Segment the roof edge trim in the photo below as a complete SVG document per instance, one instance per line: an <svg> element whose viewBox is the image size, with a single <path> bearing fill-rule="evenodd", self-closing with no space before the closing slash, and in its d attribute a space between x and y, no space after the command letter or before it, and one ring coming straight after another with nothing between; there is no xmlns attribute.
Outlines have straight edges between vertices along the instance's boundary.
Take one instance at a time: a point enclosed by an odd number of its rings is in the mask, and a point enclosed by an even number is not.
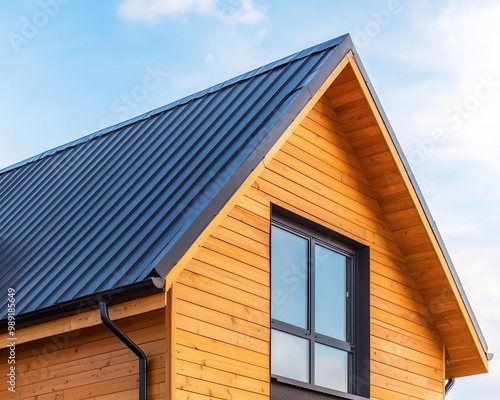
<svg viewBox="0 0 500 400"><path fill-rule="evenodd" d="M86 311L99 308L99 302L104 301L110 305L121 303L154 294L163 292L164 283L164 279L156 277L151 277L139 282L117 288L104 291L62 302L46 308L23 314L16 315L16 329L21 329ZM0 334L7 333L8 319L6 318L0 321Z"/></svg>

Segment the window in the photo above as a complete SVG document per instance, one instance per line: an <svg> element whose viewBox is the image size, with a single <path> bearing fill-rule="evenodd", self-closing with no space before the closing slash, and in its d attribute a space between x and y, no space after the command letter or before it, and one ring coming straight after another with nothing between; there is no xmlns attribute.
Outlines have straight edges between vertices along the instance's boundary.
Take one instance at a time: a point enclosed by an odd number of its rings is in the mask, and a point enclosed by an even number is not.
<svg viewBox="0 0 500 400"><path fill-rule="evenodd" d="M357 315L368 315L368 309L361 313L356 312L358 287L359 251L343 243L331 239L332 235L325 235L275 216L271 228L271 373L273 381L340 396L336 398L354 398L369 393L368 375L363 374L364 383L360 385L360 355L358 350L359 326ZM364 361L369 360L369 354L366 354L366 340L362 340L361 355L365 357Z"/></svg>

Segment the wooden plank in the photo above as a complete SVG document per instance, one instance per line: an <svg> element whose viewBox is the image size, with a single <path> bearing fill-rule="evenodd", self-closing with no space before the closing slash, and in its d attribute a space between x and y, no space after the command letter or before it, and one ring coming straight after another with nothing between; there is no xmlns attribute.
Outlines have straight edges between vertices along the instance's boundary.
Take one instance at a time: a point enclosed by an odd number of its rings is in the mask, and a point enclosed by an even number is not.
<svg viewBox="0 0 500 400"><path fill-rule="evenodd" d="M268 206L264 208L265 211L264 216L257 214L242 207L237 204L231 211L228 215L228 217L233 218L238 221L243 222L269 235L270 229L269 221L270 219L270 211ZM247 198L244 195L243 198Z"/></svg>
<svg viewBox="0 0 500 400"><path fill-rule="evenodd" d="M18 391L24 395L30 396L64 390L70 392L77 392L84 391L90 397L95 396L99 388L115 384L119 381L122 385L125 381L138 381L138 358L132 361L114 365L106 365L99 369L74 373L70 377L66 376L54 377L50 379L39 382L25 384ZM150 378L152 384L160 382L164 379L164 374L163 369L151 370ZM115 390L108 392L112 394ZM83 397L79 395L77 397Z"/></svg>
<svg viewBox="0 0 500 400"><path fill-rule="evenodd" d="M334 109L347 103L351 103L364 98L364 93L356 88L356 83L353 82L345 85L353 88L353 89L342 94L339 90L340 86L335 86L333 95L329 98Z"/></svg>
<svg viewBox="0 0 500 400"><path fill-rule="evenodd" d="M342 105L338 105L335 109L336 114L340 121L344 119L348 116L354 113L358 113L368 108L369 110L369 106L365 98L363 98Z"/></svg>
<svg viewBox="0 0 500 400"><path fill-rule="evenodd" d="M336 97L341 95L346 94L359 90L359 84L352 70L352 66L351 68L350 64L334 83L331 88L328 94L329 97ZM335 109L338 107L334 107Z"/></svg>
<svg viewBox="0 0 500 400"><path fill-rule="evenodd" d="M203 247L197 255L195 259L212 266L216 266L220 269L234 275L240 276L252 281L256 282L262 285L269 286L269 271L264 271L261 269L229 257L225 254Z"/></svg>
<svg viewBox="0 0 500 400"><path fill-rule="evenodd" d="M423 320L413 317L413 321L408 320L407 318L412 316L411 312L406 313L404 310L392 310L396 312L388 311L384 309L373 307L370 308L372 318L392 326L395 326L402 330L423 337L421 338L432 340L438 343L441 341L441 337L435 329L429 329L429 326L422 325Z"/></svg>
<svg viewBox="0 0 500 400"><path fill-rule="evenodd" d="M352 188L341 181L330 176L327 169L323 169L319 170L304 162L300 159L295 158L284 152L280 152L275 159L269 166L270 170L275 166L282 170L281 174L286 173L289 169L297 172L312 180L321 187L327 187L331 192L332 198L339 203L348 204L350 209L377 222L382 225L387 226L384 216L379 210L378 202L374 199ZM294 177L288 176L292 179Z"/></svg>
<svg viewBox="0 0 500 400"><path fill-rule="evenodd" d="M269 352L269 341L258 339L242 333L237 332L195 319L195 318L179 314L176 317L178 329L193 333L215 340L225 343L230 344L242 349L261 353L267 355Z"/></svg>
<svg viewBox="0 0 500 400"><path fill-rule="evenodd" d="M252 255L256 255L267 258L269 251L269 243L265 243L259 242L247 236L245 236L237 232L232 231L228 229L221 223L212 233L212 237L218 239L234 246L252 253Z"/></svg>
<svg viewBox="0 0 500 400"><path fill-rule="evenodd" d="M401 193L397 193L378 198L379 203L382 211L385 215L397 212L399 212L415 208L412 200L408 193L402 192Z"/></svg>
<svg viewBox="0 0 500 400"><path fill-rule="evenodd" d="M359 160L360 159L368 157L382 153L387 151L387 145L385 142L381 141L372 140L369 146L367 143L359 143L355 148L353 145L353 149ZM368 125L370 126L361 127L351 132L346 132L346 134L349 138L349 135L357 132L364 131L370 131L377 132L378 127L374 125Z"/></svg>
<svg viewBox="0 0 500 400"><path fill-rule="evenodd" d="M360 129L365 129L371 127L377 126L377 119L372 115L363 117L353 118L352 117L351 121L343 123L344 132L345 131L347 135L351 132L356 131ZM356 153L357 149L357 146L351 146ZM365 147L368 142L362 146ZM356 98L360 98L357 95Z"/></svg>
<svg viewBox="0 0 500 400"><path fill-rule="evenodd" d="M327 142L329 146L333 145L339 155L338 157L348 164L351 164L355 167L359 167L359 163L344 132L342 125L313 109L297 128L294 134L299 134L312 143L320 145Z"/></svg>
<svg viewBox="0 0 500 400"><path fill-rule="evenodd" d="M221 269L213 265L201 261L197 259L193 259L186 270L228 286L227 290L231 290L231 287L240 290L256 295L265 299L269 298L269 275L264 284L258 283L249 279L244 277L246 268L242 271L239 271L241 275L236 274L229 270Z"/></svg>
<svg viewBox="0 0 500 400"><path fill-rule="evenodd" d="M419 400L414 397L406 394L395 392L393 390L372 385L370 393L371 399L382 400L388 399L395 400Z"/></svg>
<svg viewBox="0 0 500 400"><path fill-rule="evenodd" d="M245 400L269 400L269 395L258 394L254 392L250 392L236 388L204 381L193 377L178 375L176 385L177 388L185 391L192 392L219 399L224 399L231 400L235 398Z"/></svg>
<svg viewBox="0 0 500 400"><path fill-rule="evenodd" d="M392 327L386 324L382 325L375 322L371 325L370 334L374 336L412 349L416 349L420 352L436 358L442 358L442 343L434 342L416 335L412 335L411 332L406 332L398 327ZM423 363L416 359L412 359L413 361Z"/></svg>
<svg viewBox="0 0 500 400"><path fill-rule="evenodd" d="M66 377L70 377L77 373L86 371L90 372L112 365L117 365L129 362L134 362L138 358L128 348L122 349L104 352L94 352L94 354L86 354L81 356L73 351L65 354L58 355L56 359L47 357L45 360L23 360L16 363L17 382L20 387L26 384L33 384L55 378ZM147 352L148 360L151 360L151 369L164 369L164 345L163 341L158 341L149 344L144 347ZM98 347L101 342L94 342L94 346Z"/></svg>
<svg viewBox="0 0 500 400"><path fill-rule="evenodd" d="M442 379L432 379L415 373L403 370L387 364L372 360L370 367L370 371L376 374L397 380L401 382L406 382L416 386L428 389L442 394Z"/></svg>
<svg viewBox="0 0 500 400"><path fill-rule="evenodd" d="M182 360L178 362L178 370L180 375L196 378L206 382L219 384L228 388L236 388L247 392L268 395L270 394L270 388L268 382L257 380L231 372L224 371L207 366Z"/></svg>
<svg viewBox="0 0 500 400"><path fill-rule="evenodd" d="M395 164L393 160L391 160L384 163L373 164L364 166L364 170L366 175L369 179L376 178L381 176L385 177L389 177L389 179L386 178L388 183L390 184L402 181L402 179L399 175Z"/></svg>
<svg viewBox="0 0 500 400"><path fill-rule="evenodd" d="M290 137L289 143L301 149L305 152L313 155L320 160L338 170L347 173L354 178L368 185L370 184L360 167L357 169L341 160L337 156L337 148L334 146L327 143L323 143L324 147L321 147L316 144L311 142L298 133L304 132L306 131L297 131L297 133ZM310 138L306 134L306 138Z"/></svg>
<svg viewBox="0 0 500 400"><path fill-rule="evenodd" d="M388 255L384 252L378 251L378 249L371 249L371 259L379 265L383 265L392 269L398 272L398 273L402 273L412 278L411 279L413 283L414 281L413 277L403 258L401 257L393 257L392 255ZM412 287L416 287L415 283Z"/></svg>
<svg viewBox="0 0 500 400"><path fill-rule="evenodd" d="M215 325L232 331L236 333L245 335L269 342L270 333L269 332L269 328L254 323L250 320L238 318L230 314L222 313L198 304L192 303L179 299L177 307L178 313L188 317L192 316L197 320Z"/></svg>
<svg viewBox="0 0 500 400"><path fill-rule="evenodd" d="M240 375L249 377L260 381L269 382L270 376L268 368L258 366L250 364L245 360L237 360L226 357L224 354L214 354L201 350L181 345L178 345L177 350L177 355L178 359L192 362L197 364L206 366L223 371L230 372Z"/></svg>
<svg viewBox="0 0 500 400"><path fill-rule="evenodd" d="M17 343L18 345L50 336L63 334L93 326L102 325L99 310L92 310L45 323L22 329L16 330ZM159 309L164 307L165 303L165 297L163 293L162 293L115 305L109 307L109 315L112 320L117 320ZM7 347L8 334L0 334L0 348Z"/></svg>
<svg viewBox="0 0 500 400"><path fill-rule="evenodd" d="M405 395L409 395L416 399L427 400L442 400L443 396L441 392L438 392L415 385L377 374L373 373L371 376L371 384L374 386L379 386L383 388L389 389L394 392L401 393Z"/></svg>
<svg viewBox="0 0 500 400"><path fill-rule="evenodd" d="M401 211L386 215L386 219L390 225L394 230L398 230L403 228L416 226L422 224L419 216L414 209L407 209Z"/></svg>
<svg viewBox="0 0 500 400"><path fill-rule="evenodd" d="M370 280L371 284L375 284L386 289L394 292L401 296L404 296L408 298L416 301L424 305L424 302L421 293L413 287L407 285L404 279L404 275L402 276L399 275L394 271L388 268L384 268L384 266L380 266L379 268L373 268L371 272L371 276ZM385 274L385 270L392 272L396 276L396 280ZM408 280L411 278L407 278Z"/></svg>
<svg viewBox="0 0 500 400"><path fill-rule="evenodd" d="M84 385L64 390L64 398L73 399L79 399L86 400L101 397L107 398L111 394L117 394L117 397L120 398L119 394L123 395L124 390L128 389L129 393L134 393L136 399L138 396L138 380L137 376L131 379L130 375L121 379L117 379L100 383L101 384ZM159 396L162 390L164 390L164 385L160 382L156 382L159 376L163 375L163 371L160 375L158 371L153 371L149 378L148 391L152 392L153 396Z"/></svg>
<svg viewBox="0 0 500 400"><path fill-rule="evenodd" d="M268 223L265 224L265 228L261 223L257 228L253 225L246 221L241 220L228 216L221 225L225 228L247 238L265 245L269 245L269 234L270 228ZM263 230L266 229L267 231Z"/></svg>
<svg viewBox="0 0 500 400"><path fill-rule="evenodd" d="M270 324L269 308L262 307L257 309L252 308L240 303L236 303L230 300L225 299L213 294L199 290L189 286L179 283L178 289L178 296L183 299L192 303L204 305L204 307L242 319L251 321L264 327L269 328Z"/></svg>
<svg viewBox="0 0 500 400"><path fill-rule="evenodd" d="M257 296L253 293L232 287L205 276L190 271L187 269L178 277L178 282L195 288L202 291L212 294L220 298L226 299L245 306L254 308L258 310L267 310L270 306L268 296L264 297Z"/></svg>
<svg viewBox="0 0 500 400"><path fill-rule="evenodd" d="M49 359L53 363L57 363L58 359L74 352L77 352L83 356L88 351L90 355L95 354L96 351L95 346L88 342L90 337L95 341L99 341L103 351L121 350L121 342L116 340L115 336L101 324L101 325L50 337L51 338L42 339L32 345L21 345L16 348L16 360L20 362L23 360L33 360L39 368L41 362L46 365ZM117 325L132 338L138 340L138 345L163 339L157 328L162 326L163 320L160 318L162 310L158 310L143 315L142 318L131 318L117 321ZM40 356L40 360L36 359Z"/></svg>
<svg viewBox="0 0 500 400"><path fill-rule="evenodd" d="M341 174L341 182L351 188L358 192L363 194L369 198L376 199L372 189L370 185L360 181L351 176L349 173L343 172ZM379 211L380 207L377 200L377 205L373 208Z"/></svg>
<svg viewBox="0 0 500 400"><path fill-rule="evenodd" d="M407 371L413 373L432 379L438 380L441 378L443 371L434 367L423 364L391 351L385 351L373 348L369 351L371 352L371 361L376 361L380 363L386 364L399 369L402 371Z"/></svg>
<svg viewBox="0 0 500 400"><path fill-rule="evenodd" d="M345 145L344 149L349 151L352 153L349 142L345 136L342 125L338 119L338 115L329 102L326 98L322 98L310 112L307 117L308 118L313 121L330 131L335 135L333 136L340 136L336 138L333 137L334 143L339 140L342 141L341 147Z"/></svg>
<svg viewBox="0 0 500 400"><path fill-rule="evenodd" d="M374 126L370 126L368 127L359 129L346 133L346 136L349 140L355 154L357 155L359 164L361 165L363 170L369 165L373 165L372 160L380 160L381 155L390 154L387 147L383 141L380 141L380 130ZM378 151L374 154L374 149L370 149L366 144L367 141L376 145L375 147ZM385 161L390 161L392 158L387 157ZM368 154L365 153L369 150Z"/></svg>
<svg viewBox="0 0 500 400"><path fill-rule="evenodd" d="M424 303L404 294L401 294L391 290L383 286L378 285L372 282L370 285L370 294L376 297L382 301L387 301L394 304L399 305L409 310L418 313L427 318L431 318L427 307ZM374 301L373 305L377 305Z"/></svg>
<svg viewBox="0 0 500 400"><path fill-rule="evenodd" d="M177 330L177 343L181 345L208 353L225 357L232 360L240 361L244 360L248 364L263 368L269 368L269 350L267 354L243 348L236 345L212 338L210 338L192 332L181 330Z"/></svg>
<svg viewBox="0 0 500 400"><path fill-rule="evenodd" d="M436 330L434 322L428 313L427 308L423 306L416 311L408 308L406 306L412 306L407 303L403 304L403 305L391 302L385 299L370 294L370 302L371 306L377 308L375 309L386 311L403 318L406 322L401 322L401 327L407 330L411 330L417 325L419 330Z"/></svg>
<svg viewBox="0 0 500 400"><path fill-rule="evenodd" d="M254 214L267 219L268 221L270 218L270 213L271 213L269 204L263 204L245 195L238 200L237 205L243 209Z"/></svg>
<svg viewBox="0 0 500 400"><path fill-rule="evenodd" d="M269 271L269 261L267 256L253 253L248 250L232 245L232 243L217 238L212 236L204 243L203 247L226 256L230 258L252 266L267 272Z"/></svg>
<svg viewBox="0 0 500 400"><path fill-rule="evenodd" d="M366 99L362 98L360 99L343 105L344 112L338 114L338 120L344 128L348 124L361 119L368 118L373 116L373 114L367 103ZM352 107L351 109L346 109L349 103ZM364 103L364 107L360 104ZM335 110L338 111L338 109Z"/></svg>

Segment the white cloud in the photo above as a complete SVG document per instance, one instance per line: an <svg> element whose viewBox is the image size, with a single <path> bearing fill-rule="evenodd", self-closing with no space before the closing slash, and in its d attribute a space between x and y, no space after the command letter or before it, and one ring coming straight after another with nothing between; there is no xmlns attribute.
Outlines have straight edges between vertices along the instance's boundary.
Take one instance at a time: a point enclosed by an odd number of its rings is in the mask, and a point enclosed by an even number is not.
<svg viewBox="0 0 500 400"><path fill-rule="evenodd" d="M162 17L176 17L193 13L219 19L229 24L240 24L255 25L266 21L266 16L267 6L258 5L252 0L123 0L118 7L118 12L120 16L128 20L135 20L144 21L150 23L156 23Z"/></svg>

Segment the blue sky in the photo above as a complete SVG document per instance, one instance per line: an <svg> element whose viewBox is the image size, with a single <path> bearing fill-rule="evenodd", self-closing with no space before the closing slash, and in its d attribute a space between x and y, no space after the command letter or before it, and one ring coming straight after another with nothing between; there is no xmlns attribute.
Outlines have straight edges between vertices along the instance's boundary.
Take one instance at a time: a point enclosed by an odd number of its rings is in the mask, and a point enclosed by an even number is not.
<svg viewBox="0 0 500 400"><path fill-rule="evenodd" d="M4 167L107 126L127 119L294 52L346 33L351 33L365 67L407 157L444 239L492 352L500 352L500 289L499 249L500 215L500 121L497 117L500 109L500 3L493 1L370 0L360 1L320 0L303 1L241 0L100 0L5 0L0 7L0 167ZM500 371L494 359L489 375L459 379L448 399L490 398L500 379Z"/></svg>

